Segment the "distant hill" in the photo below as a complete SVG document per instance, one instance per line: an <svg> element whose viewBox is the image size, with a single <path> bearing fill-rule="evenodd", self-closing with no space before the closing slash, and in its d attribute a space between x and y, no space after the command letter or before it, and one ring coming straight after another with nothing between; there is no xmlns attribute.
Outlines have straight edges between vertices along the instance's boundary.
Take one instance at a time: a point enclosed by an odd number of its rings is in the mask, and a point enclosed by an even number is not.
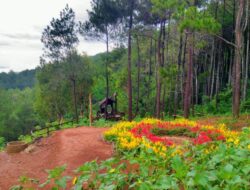
<svg viewBox="0 0 250 190"><path fill-rule="evenodd" d="M9 89L13 89L17 88L22 90L23 89L27 87L33 87L35 83L36 77L36 71L39 69L34 69L30 70L26 70L19 72L15 72L11 71L7 73L4 72L0 73L0 88ZM89 57L91 62L95 65L96 70L99 70L96 72L103 72L105 71L104 66L104 64L103 60L105 60L106 53L99 53L97 54ZM125 50L124 48L118 48L110 52L109 62L115 61L121 58L121 55L124 54Z"/></svg>
<svg viewBox="0 0 250 190"><path fill-rule="evenodd" d="M27 87L33 87L35 83L35 79L36 69L31 69L33 70L25 70L21 72L15 72L11 71L7 73L4 72L0 73L0 88L9 89L13 89L17 88L19 89L23 89Z"/></svg>

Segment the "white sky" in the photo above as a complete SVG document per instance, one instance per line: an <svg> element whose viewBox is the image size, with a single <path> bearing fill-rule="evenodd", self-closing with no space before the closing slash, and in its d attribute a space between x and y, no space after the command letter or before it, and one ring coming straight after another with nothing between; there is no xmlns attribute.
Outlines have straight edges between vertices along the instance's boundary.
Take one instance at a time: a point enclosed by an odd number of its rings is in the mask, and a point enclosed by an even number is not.
<svg viewBox="0 0 250 190"><path fill-rule="evenodd" d="M43 29L48 25L53 17L58 18L61 10L68 4L75 12L77 21L81 20L82 21L87 19L87 14L86 10L91 8L90 4L90 0L0 0L0 72L7 72L11 70L18 71L34 68L39 65L39 58L42 53L42 48L43 46L40 40ZM79 52L85 52L89 55L93 55L97 53L105 51L105 43L85 41L81 38L78 48Z"/></svg>

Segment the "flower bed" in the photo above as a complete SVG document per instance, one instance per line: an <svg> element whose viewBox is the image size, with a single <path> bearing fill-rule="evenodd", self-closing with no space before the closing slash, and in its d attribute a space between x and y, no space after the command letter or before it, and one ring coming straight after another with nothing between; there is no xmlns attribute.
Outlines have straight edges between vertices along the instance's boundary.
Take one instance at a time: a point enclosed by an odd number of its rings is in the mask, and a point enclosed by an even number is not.
<svg viewBox="0 0 250 190"><path fill-rule="evenodd" d="M164 155L165 150L168 148L175 148L175 152L177 149L180 154L183 150L183 147L171 140L170 136L189 138L191 143L194 145L198 145L218 141L222 141L230 143L237 145L239 144L239 132L228 130L223 124L216 126L210 126L200 125L196 122L183 119L176 120L168 122L162 121L155 119L145 119L140 122L123 122L119 123L106 132L104 136L107 141L111 141L116 143L118 149L123 151L135 149L142 146L148 148L152 149L156 154Z"/></svg>
<svg viewBox="0 0 250 190"><path fill-rule="evenodd" d="M194 139L192 140L194 144L201 144L209 142L216 140L225 140L225 138L220 130L216 129L209 129L203 128L199 125L191 126L181 123L162 122L158 122L155 124L150 124L142 122L137 125L132 129L130 131L135 137L140 138L145 137L151 141L152 142L161 142L166 145L169 146L173 145L175 143L170 140L160 137L163 136L186 136L192 138Z"/></svg>

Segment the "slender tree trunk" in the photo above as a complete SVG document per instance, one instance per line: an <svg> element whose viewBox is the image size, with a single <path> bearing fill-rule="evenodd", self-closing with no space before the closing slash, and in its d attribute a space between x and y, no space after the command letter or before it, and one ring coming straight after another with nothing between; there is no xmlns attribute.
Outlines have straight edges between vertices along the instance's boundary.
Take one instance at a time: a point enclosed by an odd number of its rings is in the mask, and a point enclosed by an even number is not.
<svg viewBox="0 0 250 190"><path fill-rule="evenodd" d="M249 65L250 64L249 59L249 54L250 48L249 50L250 46L249 48L250 44L249 45L250 41L250 24L249 22L247 36L246 52L246 59L245 68L244 79L243 94L243 98L244 102L246 99L247 89L248 81Z"/></svg>
<svg viewBox="0 0 250 190"><path fill-rule="evenodd" d="M221 45L222 45L220 40L219 44L218 57L218 61L216 73L216 85L215 90L216 106L217 109L218 105L218 97L219 91L220 85L219 87L220 83L220 69L222 60L222 56Z"/></svg>
<svg viewBox="0 0 250 190"><path fill-rule="evenodd" d="M74 102L74 106L75 116L76 122L77 124L79 120L78 117L77 103L76 92L76 80L74 79L72 79L73 89Z"/></svg>
<svg viewBox="0 0 250 190"><path fill-rule="evenodd" d="M148 75L148 86L147 93L147 97L149 100L150 92L151 78L152 72L152 62L153 48L153 40L151 37L150 41L150 45L149 60L149 66L148 70L149 68Z"/></svg>
<svg viewBox="0 0 250 190"><path fill-rule="evenodd" d="M108 59L109 53L109 39L108 28L106 25L106 59L105 63L106 61L105 65L106 75L105 73L106 77L106 96L105 111L105 119L109 118L108 117L107 107L108 103L109 93L109 80L108 67L109 57Z"/></svg>
<svg viewBox="0 0 250 190"><path fill-rule="evenodd" d="M199 87L198 76L198 66L196 63L195 70L195 74L194 72L195 76L195 104L198 104L198 100L199 96L198 98L199 91Z"/></svg>
<svg viewBox="0 0 250 190"><path fill-rule="evenodd" d="M149 65L149 81L151 81L152 69L152 63L153 49L153 40L151 37L150 42L150 50Z"/></svg>
<svg viewBox="0 0 250 190"><path fill-rule="evenodd" d="M239 117L240 109L240 101L241 77L241 63L242 45L242 30L241 25L244 9L244 0L239 0L238 3L239 4L237 12L235 27L235 42L236 46L235 51L234 72L233 95L233 103L232 107L233 111L233 116L237 118Z"/></svg>
<svg viewBox="0 0 250 190"><path fill-rule="evenodd" d="M132 32L133 20L133 6L134 2L132 1L131 1L131 5L132 5L131 7L129 19L129 25L128 42L128 120L131 121L132 121L133 117L132 119L132 87L131 70L131 45L132 47L131 42L132 38L131 36Z"/></svg>
<svg viewBox="0 0 250 190"><path fill-rule="evenodd" d="M150 98L151 86L152 68L152 64L153 48L153 40L151 36L150 41L149 57L148 73L148 79L146 91L147 91L147 100L145 104L146 104L146 111L147 109L149 113L150 111L150 110L153 106L152 107L150 100L149 102Z"/></svg>
<svg viewBox="0 0 250 190"><path fill-rule="evenodd" d="M162 30L162 34L161 49L162 49L161 53L162 51L161 56L162 57L161 64L161 68L163 68L165 64L165 48L166 32L165 27L166 23L165 19L163 22ZM166 90L166 86L167 85L163 84L163 93L161 103L161 112L164 112L165 108L165 102ZM168 45L167 43L166 57L167 57L168 51ZM169 28L171 27L168 27L168 37L169 35Z"/></svg>
<svg viewBox="0 0 250 190"><path fill-rule="evenodd" d="M172 113L171 106L171 102L172 92L171 91L172 87L171 83L173 82L170 82L169 88L168 92L169 91L168 105L168 114L170 118L173 114ZM171 81L173 81L172 78ZM164 90L166 91L165 88ZM165 91L164 93L166 93Z"/></svg>
<svg viewBox="0 0 250 190"><path fill-rule="evenodd" d="M215 54L216 56L215 51L215 39L213 39L213 41L211 53L211 63L210 61L211 66L210 75L211 73L210 80L210 86L209 84L210 89L209 94L210 100L211 100L213 96L214 86L215 70Z"/></svg>
<svg viewBox="0 0 250 190"><path fill-rule="evenodd" d="M185 76L186 78L185 72L186 58L187 44L188 36L189 35L185 34L185 39L183 53L182 68L182 75L181 84L182 82L181 87L181 91L182 95L181 93L182 101L182 105L184 108L184 98L185 94L184 96L185 92Z"/></svg>
<svg viewBox="0 0 250 190"><path fill-rule="evenodd" d="M160 32L158 39L158 46L157 50L158 58L156 72L157 72L156 79L157 84L155 85L157 85L156 92L156 117L159 118L160 118L161 102L161 83L160 70L162 63L161 64L162 59L161 54L161 45L162 29L162 23L161 21Z"/></svg>
<svg viewBox="0 0 250 190"><path fill-rule="evenodd" d="M193 32L192 37L192 54L193 60L192 58L191 77L191 94L190 99L192 111L192 115L194 118L195 113L195 109L194 104L195 104L194 100L195 94L195 89L194 85L195 85L193 78L194 80L194 70L196 63L195 65L196 61L194 55L194 50L195 44L194 46L195 39L195 35Z"/></svg>
<svg viewBox="0 0 250 190"><path fill-rule="evenodd" d="M175 83L174 101L174 115L175 117L177 112L178 106L178 99L180 84L179 82L181 78L181 65L182 57L183 41L183 36L184 35L180 34L179 47L178 56L178 60L177 67L178 65L177 75Z"/></svg>
<svg viewBox="0 0 250 190"><path fill-rule="evenodd" d="M204 82L203 91L204 95L207 95L208 93L208 87L209 83L207 78ZM208 59L208 53L205 54L204 63L204 71L207 71L208 69L208 65L207 67L208 63L207 65ZM202 99L202 103L203 105L203 101Z"/></svg>
<svg viewBox="0 0 250 190"><path fill-rule="evenodd" d="M154 46L155 46L155 50L154 54L155 53L154 57L155 69L155 75L156 87L157 89L158 74L158 69L157 54L158 50L157 49L157 41L156 39ZM155 117L157 117L157 91L156 89L155 102L154 109Z"/></svg>
<svg viewBox="0 0 250 190"><path fill-rule="evenodd" d="M210 101L213 97L214 93L214 89L215 75L216 65L214 61L212 65L211 79L210 94L209 98L210 96Z"/></svg>
<svg viewBox="0 0 250 190"><path fill-rule="evenodd" d="M233 50L230 50L230 58L229 62L230 60L229 65L228 80L228 85L230 86L232 82L232 76L233 78L232 74L233 76L232 72L233 74Z"/></svg>
<svg viewBox="0 0 250 190"><path fill-rule="evenodd" d="M189 49L189 57L187 67L187 75L185 83L184 101L184 117L187 118L188 118L190 113L191 97L192 80L193 62L193 43L192 41L193 35L192 33L188 31Z"/></svg>
<svg viewBox="0 0 250 190"><path fill-rule="evenodd" d="M140 51L139 40L137 35L136 39L137 45L137 90L136 105L136 115L138 114L139 110L139 106L140 90L140 72L141 62Z"/></svg>
<svg viewBox="0 0 250 190"><path fill-rule="evenodd" d="M165 115L164 111L165 113L165 105L166 91L167 91L166 86L165 84L162 84L163 90L162 91L162 95L161 108L161 112L160 110L161 114L161 118L163 119Z"/></svg>
<svg viewBox="0 0 250 190"><path fill-rule="evenodd" d="M92 96L90 92L89 97L89 126L92 126L92 118L93 120L92 111Z"/></svg>

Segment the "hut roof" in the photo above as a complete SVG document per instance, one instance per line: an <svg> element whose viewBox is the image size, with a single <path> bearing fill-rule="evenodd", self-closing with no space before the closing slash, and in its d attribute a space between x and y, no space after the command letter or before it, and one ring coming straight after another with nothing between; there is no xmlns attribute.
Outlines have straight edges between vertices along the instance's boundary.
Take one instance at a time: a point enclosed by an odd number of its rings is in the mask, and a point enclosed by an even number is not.
<svg viewBox="0 0 250 190"><path fill-rule="evenodd" d="M106 99L106 97L101 101L99 103L100 106L106 104L107 97ZM108 100L108 102L114 102L114 100L113 99L109 97Z"/></svg>

